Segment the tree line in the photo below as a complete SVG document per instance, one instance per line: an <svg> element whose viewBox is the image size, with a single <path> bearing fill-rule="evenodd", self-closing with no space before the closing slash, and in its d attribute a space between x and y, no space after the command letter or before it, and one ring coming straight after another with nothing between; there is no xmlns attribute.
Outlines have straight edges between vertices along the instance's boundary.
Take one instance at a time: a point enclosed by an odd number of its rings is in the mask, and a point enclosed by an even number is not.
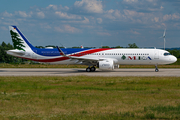
<svg viewBox="0 0 180 120"><path fill-rule="evenodd" d="M0 63L23 63L24 61L28 61L27 60L20 58L12 56L7 54L6 51L9 50L14 49L13 45L9 44L11 43L5 44L7 43L3 42L0 44Z"/></svg>
<svg viewBox="0 0 180 120"><path fill-rule="evenodd" d="M9 44L11 43L5 44L7 43L3 42L0 44L0 63L24 63L26 60L27 62L27 60L20 58L12 56L7 54L6 51L9 50L14 49L13 45ZM168 50L170 53L178 58L180 58L180 50L173 49L175 50ZM134 43L132 44L128 44L128 47L125 48L138 48L138 46ZM113 47L105 46L100 47L103 48L124 48L120 46ZM51 47L56 48L56 46L50 45L46 46L47 47ZM46 47L40 46L35 46L38 48L44 48ZM79 47L71 47L74 48L81 48ZM90 47L93 48L95 47Z"/></svg>

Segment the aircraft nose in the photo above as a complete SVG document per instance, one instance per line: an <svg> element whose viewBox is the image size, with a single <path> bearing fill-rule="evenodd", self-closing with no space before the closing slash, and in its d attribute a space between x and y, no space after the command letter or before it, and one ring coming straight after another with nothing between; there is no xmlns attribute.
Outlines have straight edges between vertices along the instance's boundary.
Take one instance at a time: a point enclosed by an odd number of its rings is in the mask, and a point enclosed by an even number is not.
<svg viewBox="0 0 180 120"><path fill-rule="evenodd" d="M174 62L178 61L177 60L177 59L174 55L175 61Z"/></svg>
<svg viewBox="0 0 180 120"><path fill-rule="evenodd" d="M177 61L177 58L174 56L172 56L171 60L173 63Z"/></svg>

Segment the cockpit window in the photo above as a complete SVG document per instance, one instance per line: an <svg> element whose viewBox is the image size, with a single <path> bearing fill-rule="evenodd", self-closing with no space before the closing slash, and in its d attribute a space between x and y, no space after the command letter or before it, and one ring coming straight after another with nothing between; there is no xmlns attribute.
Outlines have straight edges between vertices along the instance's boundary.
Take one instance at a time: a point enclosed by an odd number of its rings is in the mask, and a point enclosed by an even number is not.
<svg viewBox="0 0 180 120"><path fill-rule="evenodd" d="M170 53L164 53L164 56L172 55Z"/></svg>

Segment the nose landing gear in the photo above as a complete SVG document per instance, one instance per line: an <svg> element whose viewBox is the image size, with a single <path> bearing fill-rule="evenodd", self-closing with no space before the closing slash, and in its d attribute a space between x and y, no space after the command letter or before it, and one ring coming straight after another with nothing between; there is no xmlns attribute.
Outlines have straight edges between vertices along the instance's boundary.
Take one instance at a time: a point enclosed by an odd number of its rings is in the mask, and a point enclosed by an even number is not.
<svg viewBox="0 0 180 120"><path fill-rule="evenodd" d="M155 66L155 72L159 72L159 70L157 66L157 63Z"/></svg>

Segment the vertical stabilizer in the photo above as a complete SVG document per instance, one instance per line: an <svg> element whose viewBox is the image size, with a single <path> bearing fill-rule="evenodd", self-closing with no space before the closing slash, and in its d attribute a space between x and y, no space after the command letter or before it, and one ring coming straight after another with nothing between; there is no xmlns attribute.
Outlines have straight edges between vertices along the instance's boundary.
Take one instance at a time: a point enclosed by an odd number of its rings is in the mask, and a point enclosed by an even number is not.
<svg viewBox="0 0 180 120"><path fill-rule="evenodd" d="M16 26L9 26L11 36L13 43L14 48L18 50L27 51L28 50L32 50L32 48L35 48L30 43L20 31Z"/></svg>

